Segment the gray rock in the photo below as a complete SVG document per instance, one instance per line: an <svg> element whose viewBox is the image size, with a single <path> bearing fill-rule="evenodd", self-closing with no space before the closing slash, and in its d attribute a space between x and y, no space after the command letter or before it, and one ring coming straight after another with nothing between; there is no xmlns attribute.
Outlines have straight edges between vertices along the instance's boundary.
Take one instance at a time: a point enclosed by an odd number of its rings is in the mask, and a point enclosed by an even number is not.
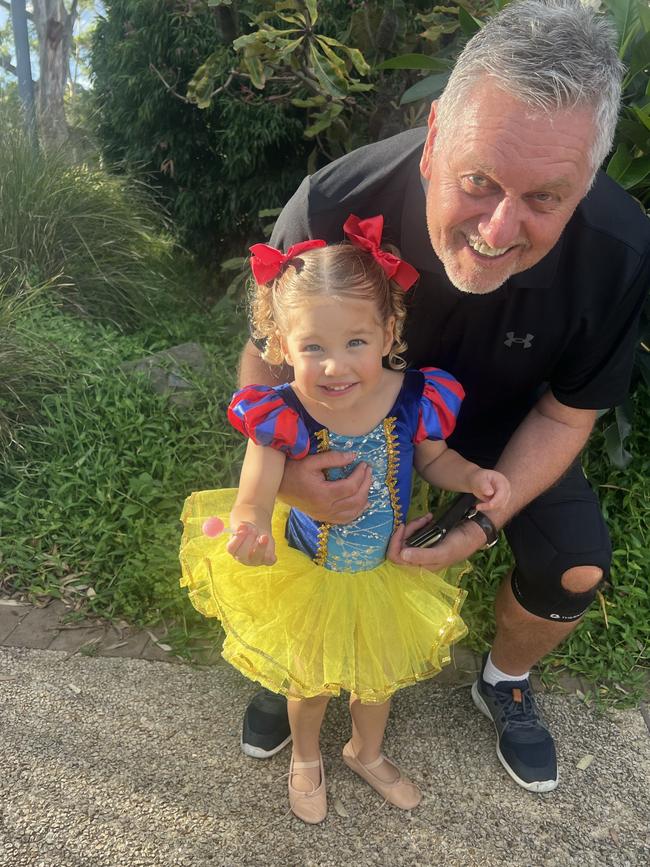
<svg viewBox="0 0 650 867"><path fill-rule="evenodd" d="M170 400L176 405L182 407L192 406L193 400L193 386L186 376L187 369L202 375L207 373L210 367L207 355L198 343L188 342L150 355L142 359L122 364L121 369L126 372L146 376L154 392L165 395L171 395Z"/></svg>

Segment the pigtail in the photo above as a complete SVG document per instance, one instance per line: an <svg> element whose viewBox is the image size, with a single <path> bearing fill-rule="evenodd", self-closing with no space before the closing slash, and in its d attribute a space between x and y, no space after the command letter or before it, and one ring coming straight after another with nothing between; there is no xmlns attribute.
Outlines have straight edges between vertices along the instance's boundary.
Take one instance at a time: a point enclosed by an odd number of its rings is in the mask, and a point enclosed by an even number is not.
<svg viewBox="0 0 650 867"><path fill-rule="evenodd" d="M250 317L253 337L257 339L263 339L265 344L261 354L263 359L268 363L274 365L282 364L284 360L278 329L275 319L274 302L274 293L276 289L277 279L267 283L257 283L253 278L249 283L249 299Z"/></svg>
<svg viewBox="0 0 650 867"><path fill-rule="evenodd" d="M403 338L403 333L407 315L407 311L404 290L392 280L389 283L389 302L391 313L395 318L394 333L393 343L389 351L388 360L389 366L393 369L398 370L402 370L406 368L406 362L402 356L407 351L407 344Z"/></svg>
<svg viewBox="0 0 650 867"><path fill-rule="evenodd" d="M388 357L389 366L396 370L404 370L407 365L402 355L407 351L407 344L403 338L403 334L407 313L407 294L401 286L393 280L386 278L387 287L386 296L386 309L383 311L387 320L391 316L395 316L394 339ZM400 249L394 245L389 243L383 243L380 248L400 258Z"/></svg>

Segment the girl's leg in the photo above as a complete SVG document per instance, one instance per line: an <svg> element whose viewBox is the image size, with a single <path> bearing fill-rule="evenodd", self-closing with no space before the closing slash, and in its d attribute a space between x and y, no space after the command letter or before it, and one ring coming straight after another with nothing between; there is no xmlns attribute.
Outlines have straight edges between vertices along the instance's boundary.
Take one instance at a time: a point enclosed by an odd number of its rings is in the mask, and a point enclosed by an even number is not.
<svg viewBox="0 0 650 867"><path fill-rule="evenodd" d="M422 796L420 789L405 776L395 764L382 756L381 749L386 725L390 709L390 701L380 704L362 704L357 696L351 695L350 706L352 718L352 739L343 749L343 760L348 766L378 792L388 802L402 809L411 810L420 803Z"/></svg>
<svg viewBox="0 0 650 867"><path fill-rule="evenodd" d="M293 738L293 757L296 762L307 762L318 761L320 754L319 736L322 722L329 699L327 695L307 699L293 700L287 702L289 722ZM313 768L302 768L299 773L294 773L291 783L292 787L299 791L310 792L320 785L320 770L318 766Z"/></svg>
<svg viewBox="0 0 650 867"><path fill-rule="evenodd" d="M381 754L385 730L389 715L391 704L390 700L381 704L362 704L358 697L352 694L350 698L350 709L352 720L352 733L351 744L357 758L364 765L370 764L377 760ZM399 772L393 764L385 761L373 770L373 774L386 783L394 782L399 776Z"/></svg>

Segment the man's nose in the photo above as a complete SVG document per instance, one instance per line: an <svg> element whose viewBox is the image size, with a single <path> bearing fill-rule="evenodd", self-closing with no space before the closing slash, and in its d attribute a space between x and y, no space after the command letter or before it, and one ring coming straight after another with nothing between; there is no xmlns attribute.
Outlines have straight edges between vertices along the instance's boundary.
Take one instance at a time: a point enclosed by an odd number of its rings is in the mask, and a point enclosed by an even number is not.
<svg viewBox="0 0 650 867"><path fill-rule="evenodd" d="M491 214L485 216L478 224L479 233L485 242L494 248L506 248L519 241L520 231L520 220L517 203L504 196L499 200Z"/></svg>

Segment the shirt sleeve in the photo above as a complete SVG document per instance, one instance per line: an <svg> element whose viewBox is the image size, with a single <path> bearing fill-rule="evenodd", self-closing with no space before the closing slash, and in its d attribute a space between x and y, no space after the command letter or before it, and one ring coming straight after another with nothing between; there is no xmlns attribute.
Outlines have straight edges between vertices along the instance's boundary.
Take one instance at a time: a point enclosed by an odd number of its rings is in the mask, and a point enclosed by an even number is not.
<svg viewBox="0 0 650 867"><path fill-rule="evenodd" d="M550 379L552 393L560 403L579 409L604 409L621 403L628 393L638 338L640 317L650 283L650 251L642 260L626 292L620 294L618 302L614 305L610 304L606 309L591 310L584 316L581 332L558 363Z"/></svg>
<svg viewBox="0 0 650 867"><path fill-rule="evenodd" d="M280 393L270 386L252 385L244 388L234 394L228 409L228 420L234 428L258 445L270 447L283 452L291 459L301 459L308 454L310 445L308 429L296 410L286 404Z"/></svg>
<svg viewBox="0 0 650 867"><path fill-rule="evenodd" d="M455 428L457 416L465 394L461 385L451 374L438 368L428 367L420 369L424 379L424 386L418 409L418 423L413 441L415 445L426 439L439 440L447 439Z"/></svg>

